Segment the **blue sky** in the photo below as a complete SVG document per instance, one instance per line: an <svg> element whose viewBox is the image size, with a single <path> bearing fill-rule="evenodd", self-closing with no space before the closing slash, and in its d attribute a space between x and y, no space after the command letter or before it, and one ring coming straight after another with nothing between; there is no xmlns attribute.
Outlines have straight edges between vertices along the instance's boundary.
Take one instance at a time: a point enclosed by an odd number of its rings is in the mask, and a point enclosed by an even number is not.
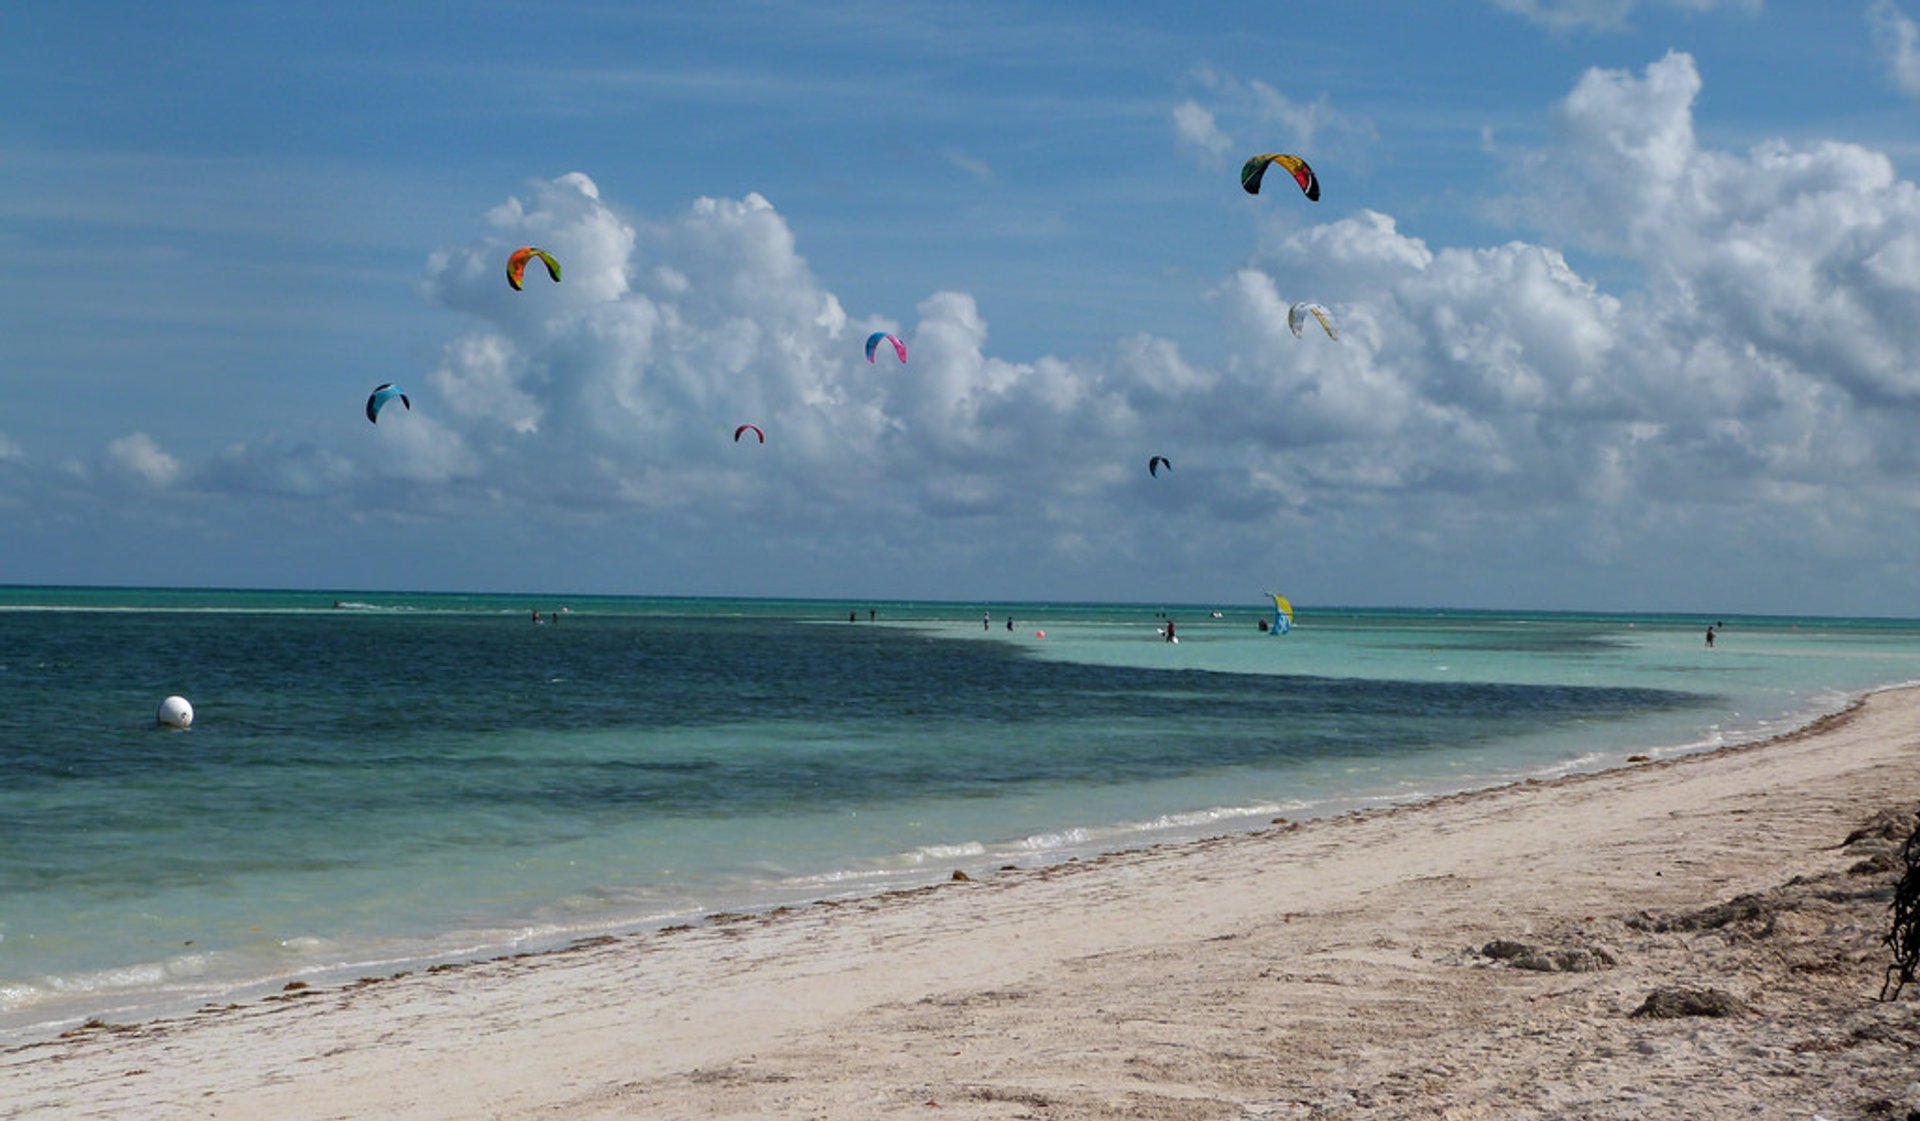
<svg viewBox="0 0 1920 1121"><path fill-rule="evenodd" d="M1733 0L1492 0L1439 4L1153 4L27 4L1 15L0 316L12 362L0 385L0 582L913 598L1254 602L1271 587L1300 603L1918 615L1920 344L1920 7L1897 0L1813 5ZM1318 204L1282 183L1247 197L1236 169L1256 151L1298 151L1321 175ZM504 254L532 242L562 257L565 280L506 287ZM1303 299L1326 306L1343 335L1292 337L1285 311ZM881 328L909 341L909 365L866 364L860 343ZM413 406L368 425L361 405L382 381L406 388ZM767 431L764 447L730 443L745 421Z"/></svg>

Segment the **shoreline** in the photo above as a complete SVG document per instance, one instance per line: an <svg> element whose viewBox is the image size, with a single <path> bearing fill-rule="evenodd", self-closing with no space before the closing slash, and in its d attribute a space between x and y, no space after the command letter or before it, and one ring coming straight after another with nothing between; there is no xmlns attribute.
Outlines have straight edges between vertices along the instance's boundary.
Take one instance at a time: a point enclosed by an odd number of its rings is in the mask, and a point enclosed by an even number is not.
<svg viewBox="0 0 1920 1121"><path fill-rule="evenodd" d="M835 906L922 890L958 874L994 878L1127 856L1133 853L1266 833L1279 821L1297 824L1412 808L1518 785L1567 781L1625 766L1650 766L1699 755L1756 746L1816 730L1858 708L1868 695L1920 686L1897 684L1866 690L1831 711L1815 704L1785 731L1763 731L1783 718L1762 718L1717 747L1698 742L1654 744L1630 754L1614 746L1560 763L1449 779L1416 791L1357 790L1227 813L1223 806L1181 817L1103 822L1084 828L1098 836L1032 852L956 852L927 860L925 868L861 868L848 884L831 891L823 881L802 892L783 883L721 892L705 903L645 917L623 914L588 916L544 930L515 929L510 922L461 946L432 946L430 938L358 952L335 964L298 963L271 974L223 974L153 992L106 990L85 1001L62 1002L36 1021L0 1026L0 1051L43 1040L90 1022L142 1023L191 1017L204 1006L256 1002L289 985L318 991L359 984L374 978L566 951L580 942L649 937L663 930L701 925L715 914L730 916L781 913L813 906ZM137 962L127 970L165 970L165 963ZM975 632L963 631L957 637L972 640Z"/></svg>
<svg viewBox="0 0 1920 1121"><path fill-rule="evenodd" d="M466 1117L554 1113L570 1117L873 1116L929 1109L960 1117L1727 1116L1746 1112L1864 1118L1861 1102L1902 1100L1920 1054L1920 1000L1877 1003L1886 919L1841 841L1875 810L1914 807L1920 778L1920 688L1881 690L1805 726L1756 742L1030 869L675 927L325 988L304 986L174 1019L91 1027L0 1051L8 1092L0 1117ZM1634 923L1790 889L1798 876L1805 896L1768 914L1766 926L1647 930ZM1723 991L1745 1011L1728 1017L1655 1020L1628 1015L1661 982ZM1584 972L1514 970L1471 949L1505 939L1614 964Z"/></svg>

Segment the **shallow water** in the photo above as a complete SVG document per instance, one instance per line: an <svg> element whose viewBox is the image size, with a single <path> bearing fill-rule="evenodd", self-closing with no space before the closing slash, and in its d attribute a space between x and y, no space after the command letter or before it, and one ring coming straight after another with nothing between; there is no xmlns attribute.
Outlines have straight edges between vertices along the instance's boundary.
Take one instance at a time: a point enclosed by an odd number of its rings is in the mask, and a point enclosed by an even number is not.
<svg viewBox="0 0 1920 1121"><path fill-rule="evenodd" d="M1865 689L1920 678L1920 624L1866 620L1729 619L1719 649L1703 648L1703 619L1478 613L1303 611L1292 635L1260 634L1257 608L1028 604L889 604L325 593L0 589L0 700L14 717L0 750L0 1033L191 1005L294 976L329 979L794 901L1262 825L1277 815L1300 817L1757 737L1835 708ZM196 707L190 732L154 727L158 701L177 692ZM1158 640L1162 614L1179 620L1179 644Z"/></svg>

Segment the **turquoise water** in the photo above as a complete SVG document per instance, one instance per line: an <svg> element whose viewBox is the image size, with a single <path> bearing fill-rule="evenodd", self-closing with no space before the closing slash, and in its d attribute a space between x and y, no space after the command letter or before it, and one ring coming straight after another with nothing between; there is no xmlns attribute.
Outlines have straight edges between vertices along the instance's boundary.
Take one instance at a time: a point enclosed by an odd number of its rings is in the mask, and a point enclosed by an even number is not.
<svg viewBox="0 0 1920 1121"><path fill-rule="evenodd" d="M32 1036L93 1016L124 1019L229 999L296 977L323 982L694 919L706 913L845 895L1263 825L1279 814L1296 818L1756 738L1836 708L1867 689L1920 679L1920 622L1728 617L1717 649L1703 647L1705 618L1302 609L1292 635L1261 634L1258 605L918 604L371 593L0 588L0 701L11 718L0 746L0 1034ZM188 697L197 713L190 732L155 727L155 709L169 693ZM1158 640L1163 616L1178 621L1179 644Z"/></svg>

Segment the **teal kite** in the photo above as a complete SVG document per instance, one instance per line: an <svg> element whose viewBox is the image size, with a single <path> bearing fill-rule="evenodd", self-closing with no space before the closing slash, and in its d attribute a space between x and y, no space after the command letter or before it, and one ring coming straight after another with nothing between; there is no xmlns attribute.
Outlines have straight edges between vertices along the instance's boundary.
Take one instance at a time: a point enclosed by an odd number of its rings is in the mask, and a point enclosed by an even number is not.
<svg viewBox="0 0 1920 1121"><path fill-rule="evenodd" d="M365 412L370 423L377 423L377 415L388 401L398 398L406 410L410 412L410 401L405 393L390 383L383 383L375 389L366 401Z"/></svg>

